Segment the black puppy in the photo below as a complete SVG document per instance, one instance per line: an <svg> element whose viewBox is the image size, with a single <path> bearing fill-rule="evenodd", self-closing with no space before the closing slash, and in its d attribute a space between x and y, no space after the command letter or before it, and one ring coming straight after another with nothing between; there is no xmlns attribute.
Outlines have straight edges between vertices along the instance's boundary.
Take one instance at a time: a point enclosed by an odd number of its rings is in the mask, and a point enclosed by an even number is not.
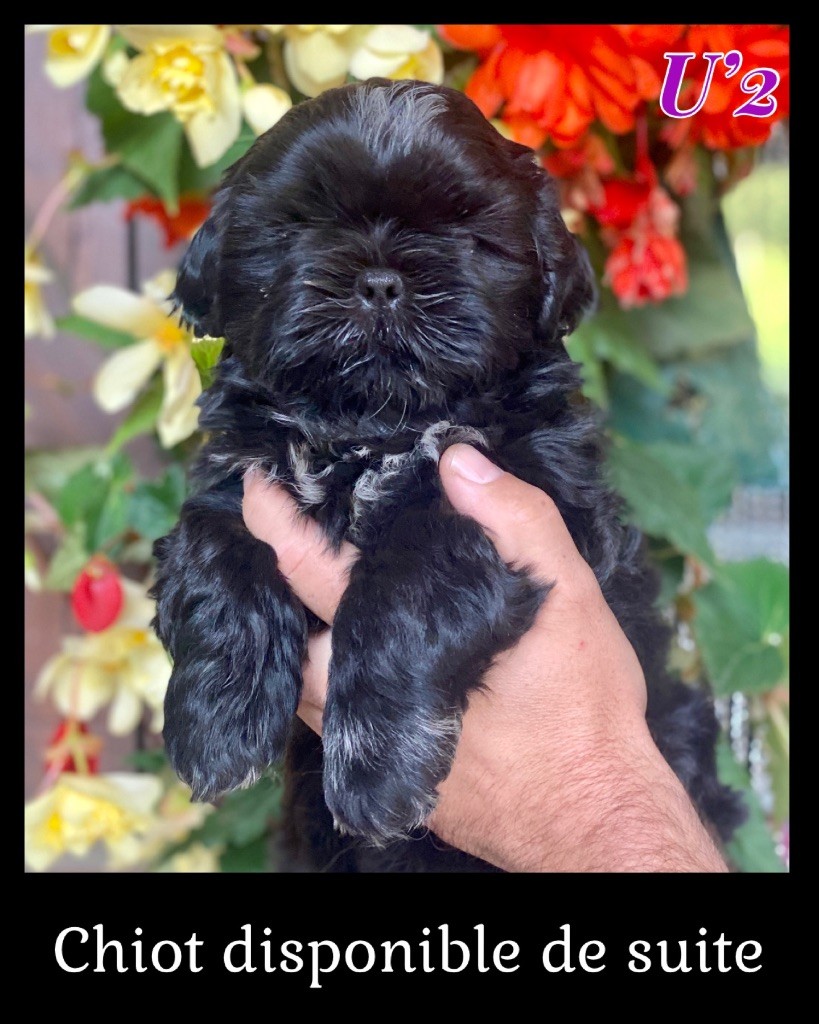
<svg viewBox="0 0 819 1024"><path fill-rule="evenodd" d="M498 653L512 646L530 626L550 588L505 564L477 524L449 509L438 484L437 458L455 440L475 444L506 470L551 494L642 662L649 688L648 718L656 742L706 818L725 836L742 816L734 795L717 781L714 759L715 721L708 699L665 674L668 634L652 605L657 590L642 555L640 534L618 521L619 502L602 481L597 429L562 341L593 301L592 275L584 252L563 224L554 187L528 148L504 140L462 93L421 83L374 80L333 90L294 108L227 172L209 218L192 242L180 270L174 297L197 333L227 338L216 382L202 398L201 426L208 434L178 526L157 545L156 630L175 661L166 701L165 740L172 764L200 800L252 783L290 747L289 833L299 866L340 870L474 869L482 864L428 840L401 842L427 818L452 761L467 700ZM311 616L287 586L271 549L248 533L241 516L242 476L251 466L285 485L336 546L346 537L362 549L335 619L323 746L294 719ZM341 844L332 825L361 841Z"/></svg>

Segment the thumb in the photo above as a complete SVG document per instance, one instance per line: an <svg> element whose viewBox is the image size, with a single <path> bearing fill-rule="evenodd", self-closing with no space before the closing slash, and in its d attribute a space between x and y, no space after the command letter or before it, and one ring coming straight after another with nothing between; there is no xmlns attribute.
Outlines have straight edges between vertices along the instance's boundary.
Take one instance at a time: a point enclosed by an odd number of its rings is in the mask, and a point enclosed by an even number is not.
<svg viewBox="0 0 819 1024"><path fill-rule="evenodd" d="M541 490L503 471L474 448L464 444L455 444L446 450L440 460L439 471L443 487L450 502L457 511L476 520L484 529L505 562L525 566L543 578L551 578L565 570L577 571L579 563L587 569L553 500Z"/></svg>

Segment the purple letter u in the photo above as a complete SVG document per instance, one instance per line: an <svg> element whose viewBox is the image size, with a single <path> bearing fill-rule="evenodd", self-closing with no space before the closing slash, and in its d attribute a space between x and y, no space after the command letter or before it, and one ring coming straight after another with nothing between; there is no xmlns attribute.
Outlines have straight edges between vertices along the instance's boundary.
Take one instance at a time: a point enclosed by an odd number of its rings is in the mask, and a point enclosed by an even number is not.
<svg viewBox="0 0 819 1024"><path fill-rule="evenodd" d="M703 53L703 57L708 63L708 67L700 95L695 104L687 110L681 110L678 105L680 92L688 61L697 55L690 52L672 52L664 54L668 64L659 99L660 108L667 116L678 119L691 117L701 109L707 98L717 61L723 58L724 53Z"/></svg>

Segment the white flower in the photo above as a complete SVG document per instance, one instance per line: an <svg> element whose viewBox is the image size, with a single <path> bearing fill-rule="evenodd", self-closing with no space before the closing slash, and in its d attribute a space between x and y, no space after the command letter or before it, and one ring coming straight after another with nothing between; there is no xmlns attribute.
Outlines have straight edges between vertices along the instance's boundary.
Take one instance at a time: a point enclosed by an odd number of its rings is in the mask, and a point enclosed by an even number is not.
<svg viewBox="0 0 819 1024"><path fill-rule="evenodd" d="M276 124L292 105L292 101L289 95L282 89L270 84L256 84L245 90L242 95L242 107L245 118L257 136L262 134Z"/></svg>
<svg viewBox="0 0 819 1024"><path fill-rule="evenodd" d="M350 73L361 80L373 77L384 77L394 79L416 79L439 84L443 81L443 57L439 46L428 32L419 30L409 25L378 25L372 29L352 56L349 67Z"/></svg>
<svg viewBox="0 0 819 1024"><path fill-rule="evenodd" d="M98 841L104 841L114 861L125 863L132 862L141 842L141 838L150 828L154 820L153 809L162 792L161 782L156 776L148 774L116 773L89 775L70 772L61 775L53 787L29 803L25 809L25 855L28 865L34 870L44 870L65 853L82 856Z"/></svg>
<svg viewBox="0 0 819 1024"><path fill-rule="evenodd" d="M156 733L162 729L164 698L171 671L170 661L150 625L155 609L154 602L146 596L145 587L123 578L124 606L113 625L102 631L64 637L61 651L46 662L37 681L36 694L40 697L49 694L62 715L87 722L104 706L109 705L108 728L113 735L125 735L135 729L146 706L152 712L151 727Z"/></svg>
<svg viewBox="0 0 819 1024"><path fill-rule="evenodd" d="M166 271L143 285L143 296L115 286L97 285L77 295L72 304L75 313L104 325L131 334L137 343L119 349L103 365L94 381L93 392L98 403L106 412L115 413L130 405L158 368L162 367L164 384L163 401L157 424L161 444L168 449L188 437L198 428L198 410L195 403L201 392L200 376L190 351L193 335L182 327L167 298L173 288L175 276L173 271Z"/></svg>
<svg viewBox="0 0 819 1024"><path fill-rule="evenodd" d="M222 848L214 847L207 847L201 843L195 843L184 850L174 855L160 865L157 870L161 872L206 873L217 873L221 871L219 856Z"/></svg>
<svg viewBox="0 0 819 1024"><path fill-rule="evenodd" d="M105 70L106 79L114 86L121 101L128 110L148 115L167 110L172 112L183 125L196 163L203 168L215 163L237 138L241 127L241 103L237 72L226 51L222 33L214 25L124 25L118 27L125 40L140 52L130 60L114 59L107 63Z"/></svg>
<svg viewBox="0 0 819 1024"><path fill-rule="evenodd" d="M351 57L371 27L367 25L289 25L284 27L286 38L284 46L284 62L288 77L300 92L309 97L313 97L328 89L340 86L346 81Z"/></svg>
<svg viewBox="0 0 819 1024"><path fill-rule="evenodd" d="M50 80L58 87L68 87L79 81L90 73L102 57L111 34L111 28L107 25L33 25L28 27L29 32L49 31L45 71Z"/></svg>
<svg viewBox="0 0 819 1024"><path fill-rule="evenodd" d="M53 280L53 274L44 264L38 254L26 245L24 255L24 290L25 294L24 317L24 337L39 335L48 338L53 337L55 332L54 322L49 312L42 294L42 285Z"/></svg>

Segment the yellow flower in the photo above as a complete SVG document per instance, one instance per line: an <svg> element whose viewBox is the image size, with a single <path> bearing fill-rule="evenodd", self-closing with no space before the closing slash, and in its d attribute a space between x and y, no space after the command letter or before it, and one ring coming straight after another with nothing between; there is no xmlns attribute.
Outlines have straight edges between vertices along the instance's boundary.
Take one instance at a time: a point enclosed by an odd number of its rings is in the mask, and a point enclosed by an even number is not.
<svg viewBox="0 0 819 1024"><path fill-rule="evenodd" d="M53 280L52 272L46 267L37 253L26 245L24 255L24 288L25 294L24 317L24 337L39 335L48 338L54 337L54 323L43 298L41 286Z"/></svg>
<svg viewBox="0 0 819 1024"><path fill-rule="evenodd" d="M101 59L111 35L111 28L107 25L33 25L28 27L28 31L49 31L45 69L46 74L55 85L62 88L70 86L87 76Z"/></svg>
<svg viewBox="0 0 819 1024"><path fill-rule="evenodd" d="M179 843L193 830L201 826L206 817L215 810L214 805L191 802L191 789L179 781L174 782L160 800L157 810L157 814L151 827L144 837L139 852L138 859L144 862L153 861L166 847Z"/></svg>
<svg viewBox="0 0 819 1024"><path fill-rule="evenodd" d="M245 90L242 94L242 105L244 116L256 135L261 135L277 123L292 105L292 101L288 93L282 89L270 84L256 84Z"/></svg>
<svg viewBox="0 0 819 1024"><path fill-rule="evenodd" d="M80 315L109 327L131 334L138 341L116 351L103 365L94 381L93 392L98 403L106 412L115 413L129 405L161 365L163 371L164 393L157 428L162 446L169 448L190 436L198 426L198 410L195 403L201 392L201 381L191 353L192 334L182 327L167 298L174 286L174 271L165 271L143 285L143 296L115 286L97 285L77 295L72 304L74 311Z"/></svg>
<svg viewBox="0 0 819 1024"><path fill-rule="evenodd" d="M195 843L186 849L176 854L161 864L157 870L161 872L209 873L218 873L221 869L219 859L221 847L207 847L201 843Z"/></svg>
<svg viewBox="0 0 819 1024"><path fill-rule="evenodd" d="M88 722L103 706L109 705L108 728L114 735L126 735L136 727L146 706L152 713L151 728L158 733L163 726L163 704L171 669L169 660L149 624L155 610L154 602L146 596L145 587L123 578L124 601L122 610L114 625L100 632L64 637L61 651L46 662L38 678L35 692L41 697L49 694L62 715Z"/></svg>
<svg viewBox="0 0 819 1024"><path fill-rule="evenodd" d="M366 25L288 25L284 27L286 38L283 51L285 68L289 79L302 94L313 97L326 90L343 84L346 80L352 56L372 26ZM264 26L271 29L276 26Z"/></svg>
<svg viewBox="0 0 819 1024"><path fill-rule="evenodd" d="M362 80L372 77L384 77L392 79L417 79L439 84L443 81L443 57L439 46L428 32L419 30L409 25L376 25L352 56L349 69L353 76Z"/></svg>
<svg viewBox="0 0 819 1024"><path fill-rule="evenodd" d="M196 163L203 168L215 163L237 138L241 127L241 100L236 70L226 51L222 34L214 25L126 25L117 27L128 43L140 52L130 60L119 57L106 64L106 78L115 87L120 100L128 110L148 115L163 111L171 111L183 125Z"/></svg>
<svg viewBox="0 0 819 1024"><path fill-rule="evenodd" d="M161 782L156 776L148 774L114 773L94 776L75 773L63 773L52 788L29 803L25 809L25 854L28 865L34 870L44 870L65 853L83 856L97 841L104 841L112 857L129 862L143 835L153 823L153 809L161 793Z"/></svg>

